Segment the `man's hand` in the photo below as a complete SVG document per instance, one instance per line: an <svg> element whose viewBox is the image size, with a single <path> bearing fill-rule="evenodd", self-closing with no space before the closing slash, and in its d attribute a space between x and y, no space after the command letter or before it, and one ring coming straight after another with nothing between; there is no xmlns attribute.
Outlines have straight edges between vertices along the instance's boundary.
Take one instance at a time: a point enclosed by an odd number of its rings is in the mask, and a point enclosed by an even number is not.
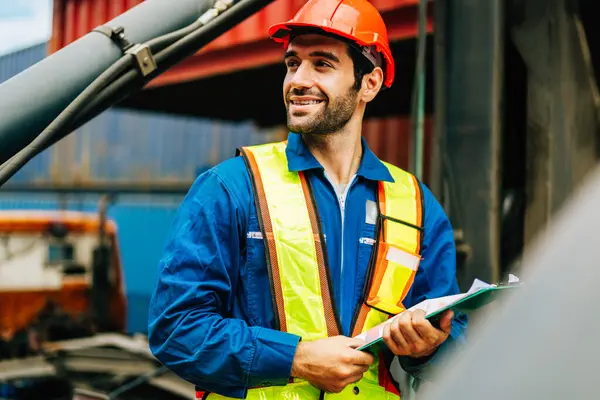
<svg viewBox="0 0 600 400"><path fill-rule="evenodd" d="M364 341L343 336L337 336L318 340L299 343L292 366L292 376L306 380L316 387L330 393L339 393L349 384L359 381L374 361L373 356L369 353L356 350Z"/></svg>
<svg viewBox="0 0 600 400"><path fill-rule="evenodd" d="M425 317L425 312L421 310L415 310L414 312L406 311L392 322L384 327L383 336L384 342L395 355L417 358L425 357L431 355L447 338L450 332L453 316L453 312L449 310L441 315L440 322L440 329L435 328Z"/></svg>

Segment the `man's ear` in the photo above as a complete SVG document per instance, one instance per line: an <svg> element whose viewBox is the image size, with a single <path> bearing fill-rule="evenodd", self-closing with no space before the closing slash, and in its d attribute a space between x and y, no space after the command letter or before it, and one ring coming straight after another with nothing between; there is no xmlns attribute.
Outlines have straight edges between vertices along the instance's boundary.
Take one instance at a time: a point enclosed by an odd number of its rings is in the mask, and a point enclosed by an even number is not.
<svg viewBox="0 0 600 400"><path fill-rule="evenodd" d="M383 72L380 67L375 67L371 73L365 75L362 80L362 100L367 103L373 100L379 92L382 86L384 78Z"/></svg>

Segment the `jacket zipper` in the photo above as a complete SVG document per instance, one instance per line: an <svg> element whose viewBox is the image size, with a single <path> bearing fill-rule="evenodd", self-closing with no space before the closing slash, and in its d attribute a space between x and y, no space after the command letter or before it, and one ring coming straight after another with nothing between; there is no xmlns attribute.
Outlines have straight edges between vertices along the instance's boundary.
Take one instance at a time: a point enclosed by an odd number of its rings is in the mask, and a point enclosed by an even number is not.
<svg viewBox="0 0 600 400"><path fill-rule="evenodd" d="M342 194L338 195L337 191L335 186L327 174L325 172L325 176L331 185L335 193L338 200L338 205L340 210L341 220L341 239L340 270L340 280L338 284L339 285L340 301L339 306L340 318L340 322L344 311L343 282L344 260L344 254L345 222L344 224L345 216L345 206L347 195L356 178L356 174L352 176L349 183ZM343 331L339 333L344 334Z"/></svg>

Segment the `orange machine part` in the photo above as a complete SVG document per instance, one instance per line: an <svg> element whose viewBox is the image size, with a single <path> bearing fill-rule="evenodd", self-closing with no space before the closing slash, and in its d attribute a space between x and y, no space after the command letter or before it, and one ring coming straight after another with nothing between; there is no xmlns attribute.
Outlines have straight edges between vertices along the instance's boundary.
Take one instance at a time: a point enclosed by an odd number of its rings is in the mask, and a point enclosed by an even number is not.
<svg viewBox="0 0 600 400"><path fill-rule="evenodd" d="M64 282L61 290L28 290L0 291L0 339L5 341L9 340L18 332L33 324L42 310L51 302L64 312L77 319L88 315L90 303L89 296L91 287L85 281L70 279ZM99 221L97 217L80 213L67 212L63 213L43 213L27 211L0 212L0 233L42 232L53 222L63 223L71 232L79 232L94 233L99 231ZM111 324L117 331L126 331L126 302L116 230L116 225L111 221L106 222L106 231L109 236L113 250L112 274L115 278L113 286L110 290L110 302Z"/></svg>

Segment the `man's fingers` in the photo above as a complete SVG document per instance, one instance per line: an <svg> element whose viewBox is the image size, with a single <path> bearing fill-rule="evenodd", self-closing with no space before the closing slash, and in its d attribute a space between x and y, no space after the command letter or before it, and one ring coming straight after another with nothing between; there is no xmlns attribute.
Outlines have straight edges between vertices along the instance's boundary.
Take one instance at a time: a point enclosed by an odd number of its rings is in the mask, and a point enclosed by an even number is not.
<svg viewBox="0 0 600 400"><path fill-rule="evenodd" d="M450 334L450 333L452 326L452 321L454 316L454 312L451 310L447 310L449 311L444 312L441 317L440 320L440 329L446 333L446 334Z"/></svg>
<svg viewBox="0 0 600 400"><path fill-rule="evenodd" d="M410 347L407 339L404 335L400 327L400 321L396 319L390 328L390 335L393 341L399 349L399 354L406 354L410 353Z"/></svg>
<svg viewBox="0 0 600 400"><path fill-rule="evenodd" d="M358 338L351 338L349 342L349 347L356 349L367 343L363 340Z"/></svg>
<svg viewBox="0 0 600 400"><path fill-rule="evenodd" d="M397 321L395 320L390 323L385 325L384 328L382 336L385 344L390 350L393 354L397 355L401 355L402 351L399 347L395 342L391 335L391 328Z"/></svg>
<svg viewBox="0 0 600 400"><path fill-rule="evenodd" d="M425 317L425 313L418 309L419 313L415 312L412 316L412 323L414 328L422 339L431 344L435 344L440 338L440 334L438 330L432 326L432 325Z"/></svg>
<svg viewBox="0 0 600 400"><path fill-rule="evenodd" d="M412 313L408 312L403 313L398 320L398 324L401 334L405 338L409 345L419 344L422 340L422 339L418 332L413 328Z"/></svg>
<svg viewBox="0 0 600 400"><path fill-rule="evenodd" d="M374 362L374 356L370 353L365 351L353 350L352 349L352 353L350 357L351 362L355 365L366 366L368 367L370 365Z"/></svg>
<svg viewBox="0 0 600 400"><path fill-rule="evenodd" d="M349 357L351 362L356 365L369 365L374 362L374 358L372 354L366 351L361 351L357 350L353 351ZM353 338L349 341L348 345L354 350L360 347L366 343L363 339Z"/></svg>
<svg viewBox="0 0 600 400"><path fill-rule="evenodd" d="M357 373L363 374L368 371L368 370L370 367L370 365L359 365L358 367L357 365L358 371Z"/></svg>
<svg viewBox="0 0 600 400"><path fill-rule="evenodd" d="M411 318L413 321L418 320L425 320L426 314L424 310L420 309L415 309L411 314Z"/></svg>

